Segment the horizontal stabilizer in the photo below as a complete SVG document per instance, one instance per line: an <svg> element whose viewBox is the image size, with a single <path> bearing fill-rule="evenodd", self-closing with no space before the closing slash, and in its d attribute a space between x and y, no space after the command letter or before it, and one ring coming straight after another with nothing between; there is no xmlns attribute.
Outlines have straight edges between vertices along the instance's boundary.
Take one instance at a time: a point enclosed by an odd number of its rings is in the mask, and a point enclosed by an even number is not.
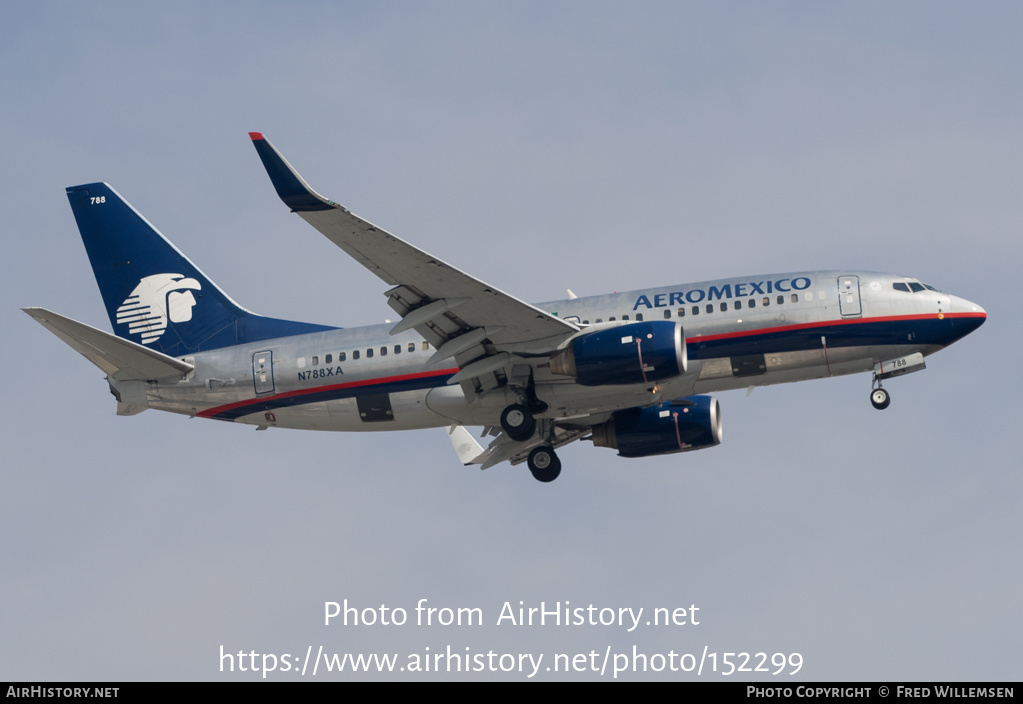
<svg viewBox="0 0 1023 704"><path fill-rule="evenodd" d="M109 378L119 381L130 380L152 380L185 375L195 367L190 364L85 324L41 308L23 308L25 312L107 374Z"/></svg>

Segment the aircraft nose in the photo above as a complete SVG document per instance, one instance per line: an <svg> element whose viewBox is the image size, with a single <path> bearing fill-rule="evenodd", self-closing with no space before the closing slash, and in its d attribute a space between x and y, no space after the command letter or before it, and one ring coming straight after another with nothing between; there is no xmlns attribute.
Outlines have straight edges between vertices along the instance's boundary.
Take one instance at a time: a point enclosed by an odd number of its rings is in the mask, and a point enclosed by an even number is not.
<svg viewBox="0 0 1023 704"><path fill-rule="evenodd" d="M982 319L986 318L986 312L982 307L977 304L957 296L952 296L952 310L956 313L964 313L977 315Z"/></svg>
<svg viewBox="0 0 1023 704"><path fill-rule="evenodd" d="M987 314L984 308L972 302L962 298L956 297L952 297L952 316L954 320L957 334L957 338L964 336L972 332L981 326L986 320Z"/></svg>

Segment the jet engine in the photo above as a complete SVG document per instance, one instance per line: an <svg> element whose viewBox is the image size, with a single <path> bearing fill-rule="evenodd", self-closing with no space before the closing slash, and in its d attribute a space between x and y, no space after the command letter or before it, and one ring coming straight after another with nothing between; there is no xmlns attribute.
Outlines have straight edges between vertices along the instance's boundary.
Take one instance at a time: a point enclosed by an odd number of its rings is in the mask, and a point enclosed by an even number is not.
<svg viewBox="0 0 1023 704"><path fill-rule="evenodd" d="M718 399L704 395L698 395L670 401L644 408L633 408L616 411L609 420L593 429L592 440L595 446L618 449L621 457L641 457L690 451L715 446L722 441L722 428Z"/></svg>
<svg viewBox="0 0 1023 704"><path fill-rule="evenodd" d="M574 377L580 385L591 386L655 382L684 374L687 366L687 348L682 326L674 321L651 321L630 323L585 334L573 339L569 346L551 356L551 373Z"/></svg>

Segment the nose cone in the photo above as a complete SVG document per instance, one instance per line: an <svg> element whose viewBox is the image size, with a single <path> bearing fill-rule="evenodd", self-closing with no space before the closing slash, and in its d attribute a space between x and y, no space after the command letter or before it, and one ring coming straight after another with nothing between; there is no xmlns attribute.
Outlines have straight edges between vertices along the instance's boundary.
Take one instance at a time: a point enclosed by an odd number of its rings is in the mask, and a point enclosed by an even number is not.
<svg viewBox="0 0 1023 704"><path fill-rule="evenodd" d="M951 296L951 304L952 312L956 314L961 314L965 316L973 316L979 318L982 323L986 316L986 312L982 307L977 304L957 296Z"/></svg>
<svg viewBox="0 0 1023 704"><path fill-rule="evenodd" d="M958 339L972 332L981 326L986 320L987 316L986 312L981 306L962 298L952 296L951 316L955 335L954 339Z"/></svg>

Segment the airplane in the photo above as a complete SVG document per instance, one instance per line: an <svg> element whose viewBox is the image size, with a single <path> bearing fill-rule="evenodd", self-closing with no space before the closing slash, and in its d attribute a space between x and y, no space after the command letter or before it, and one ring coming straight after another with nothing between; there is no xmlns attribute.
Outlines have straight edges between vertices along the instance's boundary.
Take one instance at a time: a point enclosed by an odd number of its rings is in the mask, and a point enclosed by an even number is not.
<svg viewBox="0 0 1023 704"><path fill-rule="evenodd" d="M561 474L558 449L581 438L631 459L714 447L722 441L721 410L714 392L872 371L871 404L883 410L891 401L882 381L925 369L925 357L971 333L987 319L982 307L909 277L855 270L832 270L750 276L588 297L528 305L381 229L314 191L260 132L248 134L283 204L385 282L387 302L401 319L396 323L349 329L259 316L236 304L107 183L94 183L66 188L115 335L41 308L24 308L28 314L104 372L120 416L150 409L267 427L357 432L445 427L460 463L485 469L506 461L515 466L525 461L534 479L549 483ZM483 446L467 428L482 427Z"/></svg>

